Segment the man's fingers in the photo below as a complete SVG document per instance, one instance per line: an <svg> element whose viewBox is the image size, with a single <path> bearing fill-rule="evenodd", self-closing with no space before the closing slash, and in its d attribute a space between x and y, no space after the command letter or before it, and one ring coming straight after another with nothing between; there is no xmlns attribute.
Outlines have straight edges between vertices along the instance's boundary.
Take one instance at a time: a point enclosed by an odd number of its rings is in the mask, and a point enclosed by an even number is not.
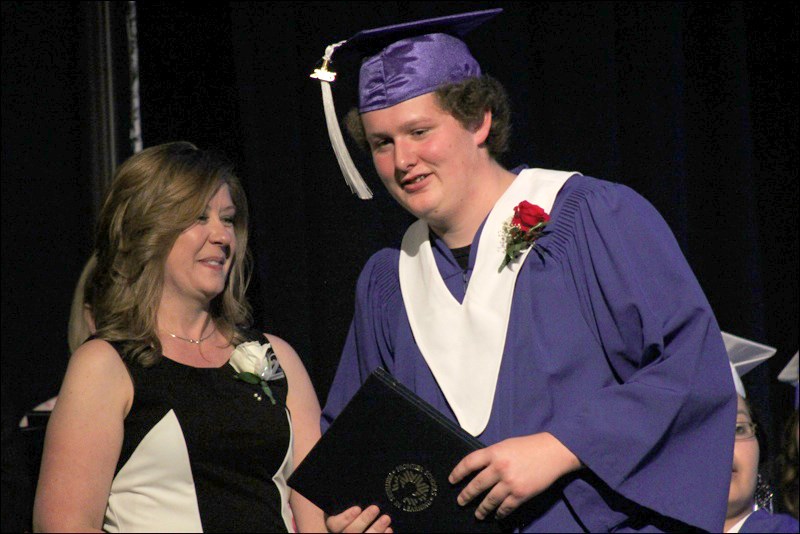
<svg viewBox="0 0 800 534"><path fill-rule="evenodd" d="M365 532L372 533L382 533L391 532L390 526L391 520L389 516L384 514L375 521Z"/></svg>
<svg viewBox="0 0 800 534"><path fill-rule="evenodd" d="M483 520L495 511L509 496L509 492L507 487L502 483L500 483L495 485L478 506L476 510L475 515L478 519Z"/></svg>
<svg viewBox="0 0 800 534"><path fill-rule="evenodd" d="M493 470L488 469L484 469L473 478L462 490L457 497L457 501L459 505L465 505L480 495L494 486L499 482L499 478Z"/></svg>
<svg viewBox="0 0 800 534"><path fill-rule="evenodd" d="M481 449L471 453L466 456L454 467L449 476L448 479L451 484L456 484L463 480L469 474L488 465L490 456L486 451L486 449Z"/></svg>
<svg viewBox="0 0 800 534"><path fill-rule="evenodd" d="M378 516L380 512L379 508L375 505L370 505L349 524L345 528L344 532L351 533L356 533L365 532L369 526L373 523Z"/></svg>
<svg viewBox="0 0 800 534"><path fill-rule="evenodd" d="M339 514L334 516L326 516L325 521L327 529L331 532L339 533L344 531L344 530L361 512L361 507L354 506Z"/></svg>

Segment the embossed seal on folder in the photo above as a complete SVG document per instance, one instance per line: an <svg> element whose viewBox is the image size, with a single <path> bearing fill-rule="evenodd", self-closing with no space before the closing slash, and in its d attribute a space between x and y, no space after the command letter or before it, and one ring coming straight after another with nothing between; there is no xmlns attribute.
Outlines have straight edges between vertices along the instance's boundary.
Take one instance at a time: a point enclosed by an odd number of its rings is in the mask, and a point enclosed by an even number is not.
<svg viewBox="0 0 800 534"><path fill-rule="evenodd" d="M436 481L430 471L417 464L402 464L393 469L386 478L385 490L390 502L398 508L406 512L419 512L428 508L432 503L438 492Z"/></svg>

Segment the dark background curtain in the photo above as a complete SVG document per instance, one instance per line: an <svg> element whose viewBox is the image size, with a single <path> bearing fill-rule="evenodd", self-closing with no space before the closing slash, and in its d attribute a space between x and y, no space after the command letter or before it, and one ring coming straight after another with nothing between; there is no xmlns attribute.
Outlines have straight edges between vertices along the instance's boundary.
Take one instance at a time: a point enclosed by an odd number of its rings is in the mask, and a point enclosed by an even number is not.
<svg viewBox="0 0 800 534"><path fill-rule="evenodd" d="M229 2L208 3L137 3L144 146L182 139L223 152L235 162L247 190L252 212L251 242L257 268L249 294L256 313L256 326L285 338L301 353L323 403L351 320L355 281L366 259L381 247L397 244L410 219L384 192L366 155L350 151L376 194L372 201L360 201L345 187L327 138L318 83L308 77L329 44L346 38L360 29L490 7L504 7L506 12L471 34L466 40L485 71L506 85L513 103L513 142L502 163L571 170L628 185L651 201L670 225L725 331L777 347L777 356L745 377L748 389L776 450L783 422L792 409L793 390L775 379L798 347L797 108L798 9L794 3L482 2ZM93 184L87 173L86 125L81 15L79 3L3 3L2 69L2 383L4 424L56 393L67 362L66 324L73 287L91 248ZM355 103L356 65L341 63L334 93L340 117Z"/></svg>

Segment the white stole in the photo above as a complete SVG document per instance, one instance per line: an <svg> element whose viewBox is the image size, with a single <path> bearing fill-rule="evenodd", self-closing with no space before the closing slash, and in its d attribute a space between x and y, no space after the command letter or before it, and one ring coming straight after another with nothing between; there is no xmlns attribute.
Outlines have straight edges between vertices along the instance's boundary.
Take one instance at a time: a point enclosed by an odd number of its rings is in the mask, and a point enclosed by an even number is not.
<svg viewBox="0 0 800 534"><path fill-rule="evenodd" d="M549 214L559 191L568 178L577 173L539 169L526 169L521 172L497 202L488 216L479 240L475 266L463 303L459 303L448 290L437 267L431 247L428 225L420 219L409 227L402 241L399 268L401 292L415 341L462 428L476 437L484 431L490 418L505 341L516 278L530 248L498 273L498 269L504 257L502 227L513 215L513 209L523 200L539 205Z"/></svg>

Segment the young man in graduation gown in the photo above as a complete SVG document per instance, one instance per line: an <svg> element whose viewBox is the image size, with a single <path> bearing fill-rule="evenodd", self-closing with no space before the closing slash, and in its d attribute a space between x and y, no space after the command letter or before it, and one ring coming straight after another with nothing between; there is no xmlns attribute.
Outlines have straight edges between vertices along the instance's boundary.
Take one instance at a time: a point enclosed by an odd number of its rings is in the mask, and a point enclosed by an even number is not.
<svg viewBox="0 0 800 534"><path fill-rule="evenodd" d="M707 301L667 225L647 201L627 187L570 172L523 168L507 171L495 159L504 142L496 124L508 120L507 102L496 82L485 76L460 37L501 10L489 10L365 31L328 52L318 74L330 104L328 62L349 48L363 57L359 86L359 119L379 177L396 201L419 219L406 233L400 249L382 249L369 260L358 279L354 317L323 415L323 430L334 420L372 370L380 366L486 445L454 466L449 482L469 481L459 497L459 504L477 503L477 518L506 518L522 531L722 530L730 479L736 397L720 331ZM345 176L362 198L369 194L342 145L333 113L328 125ZM341 531L342 517L333 516L327 526ZM462 112L477 100L480 104L475 117Z"/></svg>

